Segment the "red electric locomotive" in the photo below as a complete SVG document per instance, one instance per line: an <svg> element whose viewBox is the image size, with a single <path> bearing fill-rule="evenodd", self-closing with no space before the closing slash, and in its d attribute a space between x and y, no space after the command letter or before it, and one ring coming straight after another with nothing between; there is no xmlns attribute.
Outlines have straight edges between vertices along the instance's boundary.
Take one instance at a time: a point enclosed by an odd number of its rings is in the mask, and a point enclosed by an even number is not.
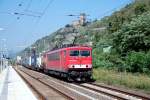
<svg viewBox="0 0 150 100"><path fill-rule="evenodd" d="M53 74L60 75L62 77L66 77L69 81L74 80L79 80L77 81L91 79L92 75L92 49L91 47L83 46L75 46L73 47L68 47L55 50L47 52L43 54L42 63L44 71L44 72Z"/></svg>

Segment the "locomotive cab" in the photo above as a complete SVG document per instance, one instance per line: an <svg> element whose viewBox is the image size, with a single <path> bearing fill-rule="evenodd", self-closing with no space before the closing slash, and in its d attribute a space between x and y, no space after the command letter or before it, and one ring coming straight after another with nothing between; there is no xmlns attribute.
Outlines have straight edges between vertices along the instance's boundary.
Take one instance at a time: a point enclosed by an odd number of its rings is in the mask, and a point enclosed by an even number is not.
<svg viewBox="0 0 150 100"><path fill-rule="evenodd" d="M88 47L81 47L77 48L73 48L69 50L68 65L69 69L69 73L71 77L76 79L78 80L82 80L86 78L86 79L90 79L92 75L92 49Z"/></svg>

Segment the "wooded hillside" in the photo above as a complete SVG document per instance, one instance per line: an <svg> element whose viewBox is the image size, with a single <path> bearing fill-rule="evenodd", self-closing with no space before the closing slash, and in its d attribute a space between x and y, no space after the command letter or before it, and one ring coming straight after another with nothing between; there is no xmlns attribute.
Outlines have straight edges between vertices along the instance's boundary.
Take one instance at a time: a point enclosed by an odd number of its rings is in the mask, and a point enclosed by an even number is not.
<svg viewBox="0 0 150 100"><path fill-rule="evenodd" d="M92 42L93 52L93 65L95 68L99 67L103 67L109 69L116 69L119 71L127 71L132 72L149 73L150 71L150 0L136 0L130 4L127 5L119 11L114 12L111 16L107 16L105 17L100 20L96 20L88 24L77 29L73 27L70 25L66 25L66 26L51 34L50 35L36 41L36 42L31 46L36 48L36 50L38 53L43 51L52 49L53 48L58 46L58 47L63 44L68 44L72 43L81 44L91 44ZM24 52L29 50L29 48L27 48L21 53L23 54Z"/></svg>

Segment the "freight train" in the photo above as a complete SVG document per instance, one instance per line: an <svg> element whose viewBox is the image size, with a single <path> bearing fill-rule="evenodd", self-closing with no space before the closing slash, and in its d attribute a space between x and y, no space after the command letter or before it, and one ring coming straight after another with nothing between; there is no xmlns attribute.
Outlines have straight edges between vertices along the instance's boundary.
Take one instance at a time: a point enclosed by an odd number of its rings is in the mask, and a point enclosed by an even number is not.
<svg viewBox="0 0 150 100"><path fill-rule="evenodd" d="M67 78L68 81L72 81L76 80L79 81L83 81L92 79L92 48L87 46L73 46L71 47L67 47L54 50L48 51L42 54L42 56L37 56L35 53L35 52L29 57L22 59L22 65L29 68L36 70L41 70L45 73L57 75L58 76Z"/></svg>

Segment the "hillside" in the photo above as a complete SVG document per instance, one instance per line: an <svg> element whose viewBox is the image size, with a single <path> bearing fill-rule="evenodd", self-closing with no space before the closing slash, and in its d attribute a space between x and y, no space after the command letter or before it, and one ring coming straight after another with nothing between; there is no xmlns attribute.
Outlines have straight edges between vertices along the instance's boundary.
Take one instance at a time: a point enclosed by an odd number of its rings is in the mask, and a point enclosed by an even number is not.
<svg viewBox="0 0 150 100"><path fill-rule="evenodd" d="M119 11L114 12L111 16L107 16L103 18L100 20L96 20L85 25L80 27L76 28L71 25L67 25L63 28L62 28L51 34L50 35L36 41L31 47L35 47L37 52L38 53L43 51L50 50L55 47L59 47L64 44L73 44L71 43L80 44L88 44L92 45L93 49L93 63L94 67L97 67L116 68L119 70L126 70L135 72L132 69L128 68L129 67L134 67L130 64L127 65L128 60L131 60L132 56L139 56L138 52L145 52L140 56L148 55L147 53L149 50L149 38L150 38L148 34L149 30L148 23L149 19L147 19L148 15L147 14L150 10L150 1L148 0L136 0L130 4L127 5ZM145 26L137 26L138 22L139 21L143 21ZM23 54L26 52L30 51L30 48L26 48L25 50L20 53ZM146 25L147 29L143 30L142 31L140 27L145 27ZM144 72L145 69L140 69L139 68L140 72ZM109 53L104 53L104 49L108 49L107 52ZM138 34L141 34L143 37L138 37ZM147 34L142 34L141 32L145 32ZM131 53L135 51L136 55ZM131 57L129 59L129 52ZM133 31L134 35L131 35ZM146 63L144 62L138 62L141 63ZM132 43L129 42L132 40ZM136 44L141 44L142 45L138 45ZM142 49L142 48L146 48L147 49ZM126 68L125 66L129 66ZM136 37L138 38L133 38ZM139 48L138 50L136 49ZM145 59L147 58L142 58ZM139 61L134 61L137 62Z"/></svg>
<svg viewBox="0 0 150 100"><path fill-rule="evenodd" d="M87 44L92 46L93 50L92 54L93 58L93 76L97 82L104 83L110 85L127 87L127 89L133 89L145 91L145 92L150 94L150 37L150 0L135 0L135 1L127 5L118 11L116 11L109 16L106 16L100 20L96 20L91 22L77 28L76 28L69 24L53 33L36 41L31 47L35 47L37 53L48 50L51 50L52 48L59 47L64 44L73 44L71 43L80 44ZM30 52L30 48L26 48L26 49L20 53L23 55Z"/></svg>
<svg viewBox="0 0 150 100"><path fill-rule="evenodd" d="M84 27L80 27L76 28L71 25L67 25L63 28L61 28L57 30L57 31L53 33L48 36L46 36L38 40L33 44L30 46L36 48L36 52L39 53L43 51L45 51L50 50L54 48L59 47L66 44L80 44L78 43L83 44L81 43L85 44L89 44L90 43L91 45L91 42L86 35L81 33L83 29L85 32ZM30 51L30 48L27 48L20 53L23 54L26 52ZM89 25L89 23L86 24Z"/></svg>

